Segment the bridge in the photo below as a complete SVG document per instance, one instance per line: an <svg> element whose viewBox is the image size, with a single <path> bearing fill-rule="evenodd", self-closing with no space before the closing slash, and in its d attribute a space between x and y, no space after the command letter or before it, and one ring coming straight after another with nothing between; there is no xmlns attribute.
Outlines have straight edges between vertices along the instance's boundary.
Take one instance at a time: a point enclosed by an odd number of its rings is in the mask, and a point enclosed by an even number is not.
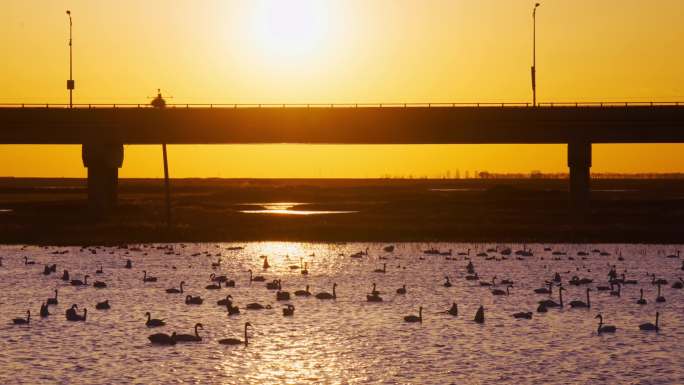
<svg viewBox="0 0 684 385"><path fill-rule="evenodd" d="M118 169L123 164L123 144L263 144L286 143L317 144L568 144L568 156L570 201L575 208L583 208L589 204L592 143L684 143L684 103L547 103L534 106L524 103L513 104L479 103L461 104L451 103L417 104L333 104L169 105L161 110L144 105L75 105L73 109L63 105L0 105L0 144L82 144L84 166L88 168L88 191L90 204L97 210L104 210L116 204Z"/></svg>

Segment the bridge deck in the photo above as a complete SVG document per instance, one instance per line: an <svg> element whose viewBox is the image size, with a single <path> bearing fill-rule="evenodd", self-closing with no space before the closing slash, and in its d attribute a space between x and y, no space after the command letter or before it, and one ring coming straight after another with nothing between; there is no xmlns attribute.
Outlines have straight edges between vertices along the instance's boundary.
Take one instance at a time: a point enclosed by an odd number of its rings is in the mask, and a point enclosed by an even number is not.
<svg viewBox="0 0 684 385"><path fill-rule="evenodd" d="M684 142L684 105L654 106L647 105L575 106L555 106L527 107L523 106L500 106L474 107L443 105L349 107L322 108L318 107L261 108L257 106L240 108L168 108L164 109L142 108L0 108L0 144L77 144L101 142L131 144L217 144L252 143L370 144L507 143L567 143L578 140L596 143L671 143Z"/></svg>

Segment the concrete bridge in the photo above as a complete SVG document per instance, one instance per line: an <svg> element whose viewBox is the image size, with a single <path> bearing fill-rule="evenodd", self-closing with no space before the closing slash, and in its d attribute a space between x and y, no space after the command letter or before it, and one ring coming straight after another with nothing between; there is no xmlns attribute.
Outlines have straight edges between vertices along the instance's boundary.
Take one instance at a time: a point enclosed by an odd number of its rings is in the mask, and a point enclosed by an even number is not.
<svg viewBox="0 0 684 385"><path fill-rule="evenodd" d="M118 168L123 164L123 144L251 144L260 143L353 144L567 144L571 203L578 208L588 205L590 188L591 149L592 143L684 143L684 103L654 104L628 104L606 103L580 104L546 104L535 107L523 104L473 104L311 105L172 105L162 109L150 108L143 105L79 105L72 109L47 105L37 106L15 105L0 108L0 144L83 144L83 163L88 169L89 202L98 210L105 210L116 203ZM633 157L640 154L624 154Z"/></svg>

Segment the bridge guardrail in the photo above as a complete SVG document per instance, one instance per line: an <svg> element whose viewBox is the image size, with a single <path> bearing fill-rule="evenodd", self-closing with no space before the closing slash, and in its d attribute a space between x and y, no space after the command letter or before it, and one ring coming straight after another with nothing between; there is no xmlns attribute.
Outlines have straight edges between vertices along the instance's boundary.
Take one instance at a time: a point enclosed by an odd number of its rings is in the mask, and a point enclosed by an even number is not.
<svg viewBox="0 0 684 385"><path fill-rule="evenodd" d="M533 108L532 104L523 102L505 102L501 103L491 102L468 102L446 103L436 102L438 103L236 103L232 104L214 103L201 103L167 104L166 108L420 108L442 108L475 107L489 108L496 107L519 108ZM543 102L537 104L537 107L551 108L556 107L613 107L684 106L684 102ZM155 108L148 104L142 103L92 103L84 104L73 104L73 108L83 109L106 108L112 109L125 108ZM0 108L43 108L48 109L55 108L68 109L70 104L52 103L0 103Z"/></svg>

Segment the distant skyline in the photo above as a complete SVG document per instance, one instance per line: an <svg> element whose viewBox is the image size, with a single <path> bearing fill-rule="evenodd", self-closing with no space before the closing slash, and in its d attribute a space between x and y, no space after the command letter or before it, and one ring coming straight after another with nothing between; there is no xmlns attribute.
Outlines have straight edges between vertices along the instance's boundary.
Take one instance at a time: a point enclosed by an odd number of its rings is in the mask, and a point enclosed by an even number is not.
<svg viewBox="0 0 684 385"><path fill-rule="evenodd" d="M74 103L147 103L158 87L176 103L310 103L531 101L532 1L387 0L209 1L79 1L6 0L3 4L4 21L0 26L0 41L4 52L0 83L0 103L68 102L68 20L64 10L71 9L74 20ZM537 76L539 101L684 101L684 26L681 22L684 6L681 0L648 2L641 0L543 0L537 15ZM486 170L492 172L567 172L565 145L355 146L260 146L169 146L171 177L380 177L384 175L441 175L447 170ZM82 167L79 146L1 146L0 151L0 176L83 177L87 171ZM683 145L595 145L593 163L595 172L669 172L684 171ZM127 146L121 177L161 177L161 149L157 146Z"/></svg>

